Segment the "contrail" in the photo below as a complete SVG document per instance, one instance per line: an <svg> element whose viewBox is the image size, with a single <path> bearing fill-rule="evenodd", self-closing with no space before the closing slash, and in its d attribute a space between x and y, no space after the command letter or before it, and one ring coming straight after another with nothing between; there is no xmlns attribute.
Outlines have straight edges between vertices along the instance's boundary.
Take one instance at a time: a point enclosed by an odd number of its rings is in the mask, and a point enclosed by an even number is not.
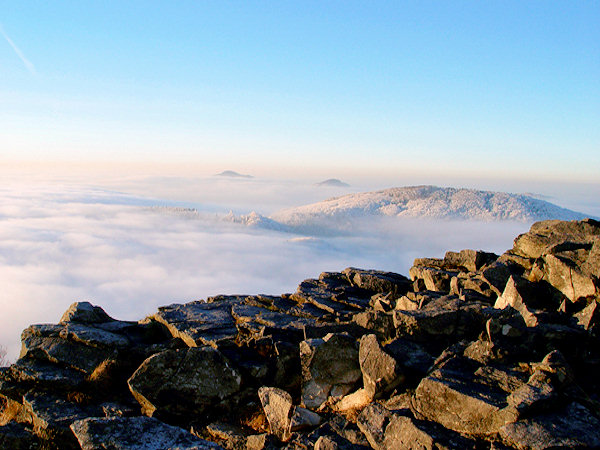
<svg viewBox="0 0 600 450"><path fill-rule="evenodd" d="M5 32L1 24L0 26L0 33L6 40L24 64L28 70L32 75L36 75L35 67L24 55L21 51Z"/></svg>

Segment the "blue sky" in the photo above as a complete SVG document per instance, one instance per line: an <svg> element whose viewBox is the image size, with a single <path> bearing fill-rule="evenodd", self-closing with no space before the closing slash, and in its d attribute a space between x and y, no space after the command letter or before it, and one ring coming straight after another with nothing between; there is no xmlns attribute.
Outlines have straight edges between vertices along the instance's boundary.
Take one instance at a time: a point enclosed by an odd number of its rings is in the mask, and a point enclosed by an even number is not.
<svg viewBox="0 0 600 450"><path fill-rule="evenodd" d="M0 49L0 163L22 161L135 164L173 164L200 172L229 169L258 174L336 169L338 173L368 174L421 173L493 177L528 177L561 181L599 181L600 153L600 2L485 2L291 1L65 2L2 2Z"/></svg>

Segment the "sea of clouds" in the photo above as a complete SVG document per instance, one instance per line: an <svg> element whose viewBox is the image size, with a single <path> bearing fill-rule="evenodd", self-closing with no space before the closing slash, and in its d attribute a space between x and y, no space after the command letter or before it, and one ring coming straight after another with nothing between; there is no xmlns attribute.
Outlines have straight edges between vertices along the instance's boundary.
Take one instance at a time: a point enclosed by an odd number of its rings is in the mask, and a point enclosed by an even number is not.
<svg viewBox="0 0 600 450"><path fill-rule="evenodd" d="M301 235L237 222L230 219L254 211L266 216L279 209L313 202L354 190L318 187L310 183L208 177L192 179L174 177L112 180L103 184L61 179L50 182L15 180L6 181L0 189L0 344L6 347L10 361L18 356L21 331L31 323L56 323L72 301L87 300L102 307L117 319L138 320L153 313L159 305L187 302L218 294L278 294L294 291L299 282L325 271L339 271L349 266L395 271L406 274L415 257L440 257L448 250L479 248L500 253L511 247L515 236L527 230L531 224L508 222L437 222L388 218L366 218L339 233Z"/></svg>

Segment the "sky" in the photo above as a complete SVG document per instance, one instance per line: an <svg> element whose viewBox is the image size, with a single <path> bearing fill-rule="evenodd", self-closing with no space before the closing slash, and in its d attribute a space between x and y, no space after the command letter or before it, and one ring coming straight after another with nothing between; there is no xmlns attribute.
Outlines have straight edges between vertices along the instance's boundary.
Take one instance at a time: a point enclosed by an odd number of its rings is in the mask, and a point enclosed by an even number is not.
<svg viewBox="0 0 600 450"><path fill-rule="evenodd" d="M263 176L312 175L398 179L405 176L543 180L550 183L599 183L600 138L600 2L557 1L454 1L300 1L193 1L159 2L1 1L0 21L0 168L6 172L33 167L74 172L100 168L208 175L226 169Z"/></svg>

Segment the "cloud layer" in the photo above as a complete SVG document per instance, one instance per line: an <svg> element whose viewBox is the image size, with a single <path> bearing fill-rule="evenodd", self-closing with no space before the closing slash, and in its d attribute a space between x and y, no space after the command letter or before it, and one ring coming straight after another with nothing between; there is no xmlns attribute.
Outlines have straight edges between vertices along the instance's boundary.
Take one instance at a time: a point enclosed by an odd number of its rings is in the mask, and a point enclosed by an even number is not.
<svg viewBox="0 0 600 450"><path fill-rule="evenodd" d="M154 312L158 306L175 302L185 302L217 294L277 294L294 291L301 279L318 276L321 271L338 271L349 266L390 270L406 274L415 256L441 256L448 249L479 248L499 252L511 247L515 235L528 229L524 223L436 222L383 218L358 224L352 232L334 236L306 236L247 226L222 220L232 204L224 204L194 211L184 209L177 203L115 192L100 188L74 184L28 185L7 185L0 192L0 309L0 343L7 347L11 359L18 355L20 331L32 323L56 322L70 303L86 299L102 306L115 318L137 320ZM266 206L282 201L278 186L269 191L267 185L260 185ZM307 190L300 186L292 201L297 202ZM314 192L310 191L307 201L313 201ZM220 189L226 188L222 181L218 181Z"/></svg>

